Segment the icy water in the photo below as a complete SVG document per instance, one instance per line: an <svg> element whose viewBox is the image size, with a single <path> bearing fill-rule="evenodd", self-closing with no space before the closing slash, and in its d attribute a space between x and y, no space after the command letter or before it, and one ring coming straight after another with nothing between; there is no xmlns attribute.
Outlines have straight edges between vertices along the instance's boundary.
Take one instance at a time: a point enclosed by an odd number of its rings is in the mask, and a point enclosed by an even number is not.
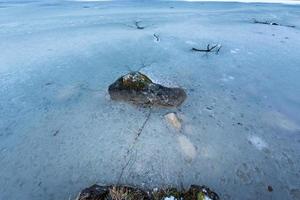
<svg viewBox="0 0 300 200"><path fill-rule="evenodd" d="M52 2L39 1L25 2L0 1L0 199L15 200L52 200L73 199L80 190L95 183L105 184L122 183L147 187L168 186L187 187L191 184L207 185L218 193L222 199L300 199L300 7L291 5L224 3L166 3ZM168 86L178 86L184 88L188 96L181 107L172 109L162 108L145 108L110 100L107 87L118 78L131 70L138 70L143 66L142 72L155 82ZM168 124L163 115L175 111L181 120L182 130L178 131ZM219 53L192 52L191 48L205 48L208 43L223 45ZM268 20L285 25L295 25L295 28L252 23L253 19ZM136 29L134 21L139 21L143 29ZM154 35L159 36L159 42Z"/></svg>

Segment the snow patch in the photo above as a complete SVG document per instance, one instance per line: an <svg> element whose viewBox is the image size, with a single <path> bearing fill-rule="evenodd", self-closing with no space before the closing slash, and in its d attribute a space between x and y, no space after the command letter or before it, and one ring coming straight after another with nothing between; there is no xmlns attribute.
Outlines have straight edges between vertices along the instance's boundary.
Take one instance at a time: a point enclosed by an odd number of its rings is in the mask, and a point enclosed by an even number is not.
<svg viewBox="0 0 300 200"><path fill-rule="evenodd" d="M59 90L58 91L56 97L56 99L60 101L64 101L69 99L79 93L79 88L76 86L69 85L71 86L66 86Z"/></svg>
<svg viewBox="0 0 300 200"><path fill-rule="evenodd" d="M184 135L180 135L177 139L178 139L178 142L181 150L183 154L187 157L189 161L193 160L196 156L196 153L197 155L196 149L192 142L185 136Z"/></svg>
<svg viewBox="0 0 300 200"><path fill-rule="evenodd" d="M249 142L253 145L259 150L261 150L266 149L268 145L267 144L266 142L259 137L254 135L255 136L252 136L248 137Z"/></svg>

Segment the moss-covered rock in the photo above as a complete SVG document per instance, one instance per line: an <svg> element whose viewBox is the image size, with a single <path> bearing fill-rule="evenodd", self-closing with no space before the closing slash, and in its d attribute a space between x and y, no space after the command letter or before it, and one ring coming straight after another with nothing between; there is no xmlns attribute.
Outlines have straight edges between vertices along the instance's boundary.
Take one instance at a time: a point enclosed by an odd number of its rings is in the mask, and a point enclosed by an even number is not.
<svg viewBox="0 0 300 200"><path fill-rule="evenodd" d="M112 100L120 100L130 102L135 104L150 105L168 106L172 107L176 107L182 104L186 97L187 96L185 92L182 88L171 88L163 86L159 84L153 83L150 78L143 74L139 72L132 72L117 79L114 83L110 85L108 91L110 95Z"/></svg>
<svg viewBox="0 0 300 200"><path fill-rule="evenodd" d="M201 186L193 185L187 190L180 191L175 188L155 189L151 191L140 189L136 187L124 186L104 186L94 185L89 188L83 190L79 195L76 200L172 200L219 200L219 196L214 192L205 186Z"/></svg>

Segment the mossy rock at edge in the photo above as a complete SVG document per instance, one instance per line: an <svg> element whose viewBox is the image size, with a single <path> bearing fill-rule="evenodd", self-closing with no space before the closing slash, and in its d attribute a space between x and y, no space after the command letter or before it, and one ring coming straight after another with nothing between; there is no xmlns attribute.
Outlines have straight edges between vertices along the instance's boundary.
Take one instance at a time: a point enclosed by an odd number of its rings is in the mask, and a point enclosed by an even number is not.
<svg viewBox="0 0 300 200"><path fill-rule="evenodd" d="M203 186L193 185L187 190L180 191L175 188L170 188L150 190L144 190L136 187L126 186L104 186L94 185L90 187L83 190L78 196L75 200L163 200L167 199L182 200L219 200L219 196L214 192L207 187Z"/></svg>

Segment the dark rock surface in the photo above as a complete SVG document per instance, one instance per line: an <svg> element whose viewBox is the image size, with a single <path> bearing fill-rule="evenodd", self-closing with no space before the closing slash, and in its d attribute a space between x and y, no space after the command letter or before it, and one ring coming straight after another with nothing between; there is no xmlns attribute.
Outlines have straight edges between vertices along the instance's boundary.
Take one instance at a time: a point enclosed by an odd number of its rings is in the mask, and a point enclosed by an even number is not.
<svg viewBox="0 0 300 200"><path fill-rule="evenodd" d="M132 72L117 79L114 83L110 85L108 91L110 95L112 100L120 100L130 102L135 104L163 106L174 107L180 106L183 103L187 96L185 92L182 88L171 88L163 86L159 84L154 83L145 75L139 72Z"/></svg>

